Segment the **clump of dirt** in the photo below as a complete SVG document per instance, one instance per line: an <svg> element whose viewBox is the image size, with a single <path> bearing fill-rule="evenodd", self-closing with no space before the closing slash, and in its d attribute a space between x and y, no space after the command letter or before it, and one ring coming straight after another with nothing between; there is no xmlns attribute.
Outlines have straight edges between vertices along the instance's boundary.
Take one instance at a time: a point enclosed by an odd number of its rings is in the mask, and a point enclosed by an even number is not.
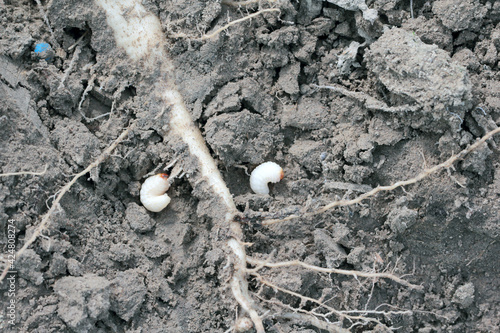
<svg viewBox="0 0 500 333"><path fill-rule="evenodd" d="M441 128L447 129L453 126L459 127L466 111L471 108L471 84L466 71L463 67L451 61L449 53L434 45L429 45L424 43L410 31L398 28L394 28L385 32L378 40L373 43L365 56L367 69L371 72L387 92L386 98L390 99L390 105L404 106L401 109L410 114L405 114L400 121L401 124L424 130L437 131Z"/></svg>
<svg viewBox="0 0 500 333"><path fill-rule="evenodd" d="M274 262L295 260L324 268L375 272L390 271L423 288L422 292L391 281L322 273L301 267L259 268L257 276L248 276L249 288L267 332L337 332L341 326L357 332L396 329L401 332L466 331L493 332L500 327L499 264L500 159L497 136L447 170L431 176L418 183L378 195L355 205L264 227L261 216L277 218L314 210L337 199L351 199L374 188L414 177L425 168L440 163L500 125L500 2L479 0L391 1L357 1L357 8L347 8L344 1L260 1L262 8L278 8L233 25L207 41L197 38L259 9L257 4L235 6L231 1L192 0L180 2L144 1L144 8L158 16L169 42L168 51L175 66L175 79L193 119L197 122L243 217L242 224L249 257ZM103 11L90 3L73 0L41 1L1 1L0 19L4 28L0 35L0 172L47 171L41 175L0 176L0 248L7 248L10 230L14 230L17 250L29 238L61 187L93 161L134 119L138 125L102 165L76 182L66 194L40 237L15 263L14 285L5 279L0 286L1 299L0 326L4 332L67 331L227 332L242 314L229 288L232 268L224 246L227 236L216 218L220 212L211 193L197 183L198 172L185 144L172 135L168 119L169 111L154 98L155 79L167 73L144 74L117 45ZM172 201L165 211L151 214L141 206L138 195L143 179L176 159L185 176L174 180L169 193ZM280 163L287 176L272 187L270 197L252 194L247 172L268 159ZM335 315L336 311L373 318L379 322L352 323ZM49 44L53 52L41 55L34 50L41 41ZM7 307L14 299L14 313Z"/></svg>

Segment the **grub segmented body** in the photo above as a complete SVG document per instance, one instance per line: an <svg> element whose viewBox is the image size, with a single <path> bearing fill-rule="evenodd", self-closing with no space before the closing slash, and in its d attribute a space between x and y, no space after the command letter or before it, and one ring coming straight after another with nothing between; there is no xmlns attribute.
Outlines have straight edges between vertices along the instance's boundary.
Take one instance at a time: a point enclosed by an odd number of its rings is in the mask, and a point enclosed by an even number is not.
<svg viewBox="0 0 500 333"><path fill-rule="evenodd" d="M277 164L273 162L264 162L252 171L250 178L250 184L251 188L255 193L260 194L269 194L268 182L276 183L283 179L284 175L283 169Z"/></svg>
<svg viewBox="0 0 500 333"><path fill-rule="evenodd" d="M145 180L141 187L140 194L140 200L144 207L150 211L155 212L159 212L165 208L169 204L171 199L165 192L169 189L170 185L168 179L168 175L164 173L149 177Z"/></svg>

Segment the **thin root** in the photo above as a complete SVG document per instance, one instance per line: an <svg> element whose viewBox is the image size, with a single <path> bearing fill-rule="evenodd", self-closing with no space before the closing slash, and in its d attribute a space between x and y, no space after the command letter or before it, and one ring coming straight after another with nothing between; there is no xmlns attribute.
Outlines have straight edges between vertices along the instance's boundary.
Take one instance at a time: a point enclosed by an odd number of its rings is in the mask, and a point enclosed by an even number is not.
<svg viewBox="0 0 500 333"><path fill-rule="evenodd" d="M254 0L238 1L226 0L222 0L220 4L237 7L244 6L249 6L259 4L261 3L261 0ZM277 1L278 0L268 0L265 2L272 3L273 3Z"/></svg>
<svg viewBox="0 0 500 333"><path fill-rule="evenodd" d="M324 303L319 300L309 297L303 295L281 287L265 279L260 275L256 273L252 274L258 282L271 288L296 297L300 299L305 303L310 302L316 304L325 309L328 310L330 315L334 315L340 318L344 318L353 321L359 321L372 322L383 325L379 320L375 318L371 318L363 316L351 315L348 314L343 311L340 311ZM300 308L295 310L300 311Z"/></svg>
<svg viewBox="0 0 500 333"><path fill-rule="evenodd" d="M30 245L38 238L49 222L51 216L59 208L59 203L63 197L77 181L81 177L88 173L104 161L118 145L130 132L134 128L136 123L134 122L125 130L121 134L98 158L82 171L74 176L71 181L66 184L60 191L49 210L43 217L41 222L30 237L25 243L22 248L17 251L16 258L19 258ZM0 282L3 281L9 270L9 266L5 266L1 275L0 276Z"/></svg>
<svg viewBox="0 0 500 333"><path fill-rule="evenodd" d="M282 267L299 266L313 271L330 274L332 273L335 274L347 275L356 277L363 277L370 278L374 279L381 278L389 279L400 284L412 289L422 291L424 286L416 285L412 284L391 273L374 273L350 270L337 269L333 268L325 268L308 264L297 260L273 263L248 257L246 259L249 264L256 265L259 267L266 267L273 268Z"/></svg>
<svg viewBox="0 0 500 333"><path fill-rule="evenodd" d="M476 149L496 134L500 133L500 126L485 135L479 140L469 147L463 150L459 153L450 157L449 159L429 169L425 169L420 174L413 178L406 180L397 182L391 185L385 186L379 186L370 191L350 200L341 200L335 201L315 211L302 214L293 214L281 219L268 219L262 221L262 225L266 226L291 220L296 218L309 217L331 210L332 208L357 204L366 199L373 196L382 191L391 191L397 188L416 183L443 169L449 168L457 161Z"/></svg>
<svg viewBox="0 0 500 333"><path fill-rule="evenodd" d="M271 8L267 9L264 9L257 12L244 17L230 22L224 26L220 28L209 34L206 34L197 40L203 41L204 40L210 39L216 36L223 31L234 25L245 21L267 12L280 12L280 10L276 8Z"/></svg>
<svg viewBox="0 0 500 333"><path fill-rule="evenodd" d="M47 172L48 168L48 165L45 165L44 170L40 172L34 172L28 171L16 172L6 173L0 174L0 177L7 176L27 175L43 175Z"/></svg>

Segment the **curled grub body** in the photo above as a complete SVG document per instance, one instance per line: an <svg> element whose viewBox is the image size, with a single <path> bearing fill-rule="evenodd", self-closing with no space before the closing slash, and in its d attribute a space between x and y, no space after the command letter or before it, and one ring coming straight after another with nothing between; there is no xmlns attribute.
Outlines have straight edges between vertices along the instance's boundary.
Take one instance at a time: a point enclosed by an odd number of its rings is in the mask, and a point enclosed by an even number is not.
<svg viewBox="0 0 500 333"><path fill-rule="evenodd" d="M164 209L170 202L170 198L165 192L169 189L170 185L168 181L168 174L162 173L150 177L146 179L141 188L140 195L140 200L144 207L150 211L154 212L158 212Z"/></svg>
<svg viewBox="0 0 500 333"><path fill-rule="evenodd" d="M268 185L269 182L276 183L283 179L284 175L283 169L277 164L273 162L265 162L257 167L251 174L250 179L250 185L253 191L258 194L269 194L269 190Z"/></svg>

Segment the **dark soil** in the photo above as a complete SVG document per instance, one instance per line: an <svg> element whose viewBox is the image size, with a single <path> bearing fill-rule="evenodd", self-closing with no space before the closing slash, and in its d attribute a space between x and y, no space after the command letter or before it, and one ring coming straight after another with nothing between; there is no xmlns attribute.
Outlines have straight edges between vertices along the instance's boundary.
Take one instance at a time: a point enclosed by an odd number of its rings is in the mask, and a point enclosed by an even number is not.
<svg viewBox="0 0 500 333"><path fill-rule="evenodd" d="M177 84L195 122L199 125L240 210L283 215L307 207L311 210L340 198L352 198L374 187L412 178L425 168L440 163L500 125L500 2L487 0L413 0L413 8L404 0L367 0L367 7L378 10L379 17L371 24L359 10L346 10L334 4L339 1L283 0L271 3L281 12L269 12L233 26L208 41L196 40L203 34L257 11L256 5L239 8L211 0L167 1L145 0L142 4L160 18L175 66ZM15 296L8 295L12 285L5 279L0 286L0 329L5 332L227 332L240 314L227 282L230 272L225 249L220 249L209 207L211 194L197 188L190 178L195 171L184 165L186 176L175 181L169 192L173 202L161 213L149 213L139 202L139 189L146 176L187 153L170 133L167 122L155 118L156 110L148 90L150 85L116 45L103 12L93 2L73 0L42 1L51 32L34 0L0 0L0 169L1 173L48 170L45 174L0 177L0 244L7 259L9 225L14 225L17 249L32 233L62 186L89 164L122 132L132 119L138 119L138 126L98 169L78 181L64 197L44 234L15 263ZM372 271L390 271L425 288L422 293L387 280L371 281L344 276L321 274L298 268L263 269L260 273L278 286L324 302L338 310L378 310L392 313L371 316L398 332L500 332L500 137L496 137L448 169L411 186L380 194L357 205L264 228L256 220L244 226L249 256L266 259L273 252L273 261L299 260L324 267ZM261 285L249 277L250 289L259 305L268 332L325 332L312 323L287 316L294 308L316 313L319 319L340 320L315 304ZM245 171L271 159L283 166L286 177L272 188L270 197L252 194ZM382 325L362 324L354 327L345 319L343 325L355 332L384 332ZM53 50L42 54L34 52L36 44L47 41ZM13 298L16 305L14 320L8 307Z"/></svg>

